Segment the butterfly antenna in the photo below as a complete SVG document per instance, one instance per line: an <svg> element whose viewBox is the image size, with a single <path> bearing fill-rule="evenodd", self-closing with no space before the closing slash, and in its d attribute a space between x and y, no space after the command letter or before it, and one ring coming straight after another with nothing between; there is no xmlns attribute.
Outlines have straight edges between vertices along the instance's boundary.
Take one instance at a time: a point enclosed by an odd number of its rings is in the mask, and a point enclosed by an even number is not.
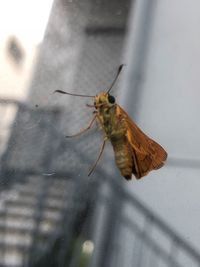
<svg viewBox="0 0 200 267"><path fill-rule="evenodd" d="M108 94L113 87L116 81L117 80L120 73L121 72L124 65L125 64L121 64L118 69L118 70L117 74L112 83L107 92Z"/></svg>
<svg viewBox="0 0 200 267"><path fill-rule="evenodd" d="M90 97L94 98L95 96L88 95L76 94L71 93L60 90L55 90L54 93L58 93L65 94L73 96L86 97Z"/></svg>

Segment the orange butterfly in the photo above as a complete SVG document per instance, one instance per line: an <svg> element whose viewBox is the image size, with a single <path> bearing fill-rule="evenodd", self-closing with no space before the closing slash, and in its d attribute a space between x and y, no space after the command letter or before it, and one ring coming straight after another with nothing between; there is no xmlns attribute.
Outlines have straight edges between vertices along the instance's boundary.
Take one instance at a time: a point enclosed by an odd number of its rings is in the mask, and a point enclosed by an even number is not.
<svg viewBox="0 0 200 267"><path fill-rule="evenodd" d="M115 102L115 98L111 95L109 93L118 77L122 69L123 65L118 68L118 72L108 91L99 93L95 96L73 94L59 90L54 92L78 96L89 97L94 97L94 105L86 105L95 108L94 115L89 125L80 132L74 135L66 137L75 137L90 129L95 120L98 121L105 134L104 140L100 150L99 155L95 163L89 172L88 176L92 173L98 162L103 152L106 140L110 140L111 144L112 144L115 156L115 161L122 175L125 179L130 180L133 173L137 179L138 179L146 175L149 171L158 169L162 167L167 157L166 151L157 143L144 134L123 109Z"/></svg>

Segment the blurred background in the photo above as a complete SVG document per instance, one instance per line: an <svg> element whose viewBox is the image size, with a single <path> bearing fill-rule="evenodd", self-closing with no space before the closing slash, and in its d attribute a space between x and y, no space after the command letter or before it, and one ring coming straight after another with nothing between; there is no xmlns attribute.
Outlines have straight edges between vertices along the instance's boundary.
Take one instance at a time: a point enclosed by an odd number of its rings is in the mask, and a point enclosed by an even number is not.
<svg viewBox="0 0 200 267"><path fill-rule="evenodd" d="M0 257L0 266L25 267L29 266L74 267L133 267L200 266L200 145L199 141L200 131L199 121L200 107L199 73L200 65L200 4L198 0L159 0L109 0L75 0L11 1L0 1ZM128 182L121 176L114 162L112 146L107 142L102 158L91 177L86 176L97 156L103 136L96 125L88 132L78 138L66 139L66 135L74 134L87 125L92 116L92 109L85 106L92 103L90 98L82 98L52 93L56 90L64 90L74 93L93 95L108 88L116 74L118 68L121 63L126 64L112 92L118 102L129 114L141 129L164 147L168 153L167 163L162 169L152 172L138 182L135 178Z"/></svg>

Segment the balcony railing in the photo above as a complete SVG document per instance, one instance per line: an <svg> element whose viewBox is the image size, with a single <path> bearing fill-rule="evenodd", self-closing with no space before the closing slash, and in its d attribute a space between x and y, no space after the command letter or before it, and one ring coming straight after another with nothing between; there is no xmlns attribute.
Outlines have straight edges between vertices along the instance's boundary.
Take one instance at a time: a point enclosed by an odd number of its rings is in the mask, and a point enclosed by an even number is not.
<svg viewBox="0 0 200 267"><path fill-rule="evenodd" d="M34 108L11 100L0 100L0 106L16 110L15 118L9 129L10 133L1 161L0 225L0 266L38 266L103 267L101 266L112 267L134 266L139 267L174 266L178 267L191 266L200 266L200 253L181 237L151 210L144 205L133 195L128 192L117 179L113 179L104 171L98 168L95 176L91 181L75 175L66 162L65 168L52 170L52 162L69 149L69 145L61 135L57 126L61 111ZM73 149L78 161L83 160L82 153Z"/></svg>

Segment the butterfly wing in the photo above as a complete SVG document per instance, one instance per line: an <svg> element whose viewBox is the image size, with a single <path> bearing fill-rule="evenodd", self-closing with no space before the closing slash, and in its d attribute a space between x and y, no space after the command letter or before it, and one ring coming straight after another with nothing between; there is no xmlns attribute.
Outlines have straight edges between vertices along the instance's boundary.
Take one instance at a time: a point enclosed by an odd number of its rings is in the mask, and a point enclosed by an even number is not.
<svg viewBox="0 0 200 267"><path fill-rule="evenodd" d="M149 171L158 169L162 167L167 157L167 154L165 150L160 145L150 138L140 130L140 129L133 121L123 109L118 105L117 106L117 115L121 117L125 122L125 123L127 130L126 135L129 145L131 148L130 150L132 154L133 166L132 172L136 177L138 179L146 175Z"/></svg>

